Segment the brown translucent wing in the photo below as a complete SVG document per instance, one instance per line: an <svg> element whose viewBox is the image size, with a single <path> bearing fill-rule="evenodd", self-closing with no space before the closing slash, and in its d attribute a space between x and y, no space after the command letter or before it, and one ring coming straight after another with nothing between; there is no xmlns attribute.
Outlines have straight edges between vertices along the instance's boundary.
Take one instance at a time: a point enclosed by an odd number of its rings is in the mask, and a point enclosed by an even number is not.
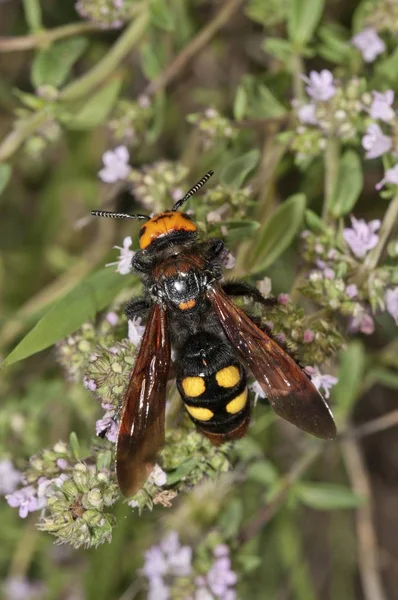
<svg viewBox="0 0 398 600"><path fill-rule="evenodd" d="M262 388L275 412L281 417L305 431L323 439L332 439L336 434L336 429L333 417L326 403L309 378L291 357L275 342L265 333L259 329L243 311L235 305L232 301L219 287L215 286L207 291L207 296L225 332L226 336L241 356Z"/></svg>
<svg viewBox="0 0 398 600"><path fill-rule="evenodd" d="M166 317L165 310L156 303L151 311L138 354L129 382L124 401L117 443L116 464L117 478L122 493L126 496L134 495L142 486L151 472L156 462L157 454L164 442L164 431L166 388L170 362L170 347L166 325Z"/></svg>

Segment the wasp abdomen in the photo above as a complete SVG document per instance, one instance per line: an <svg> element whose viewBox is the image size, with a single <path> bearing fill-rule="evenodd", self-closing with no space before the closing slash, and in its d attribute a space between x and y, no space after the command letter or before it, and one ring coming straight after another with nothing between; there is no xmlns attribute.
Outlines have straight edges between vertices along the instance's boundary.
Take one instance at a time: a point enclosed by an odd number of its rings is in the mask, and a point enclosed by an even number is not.
<svg viewBox="0 0 398 600"><path fill-rule="evenodd" d="M190 417L197 427L216 444L220 444L230 439L240 438L246 431L250 418L250 409L245 370L234 355L230 347L224 340L206 332L202 332L190 337L185 344L177 360L177 384L178 388Z"/></svg>

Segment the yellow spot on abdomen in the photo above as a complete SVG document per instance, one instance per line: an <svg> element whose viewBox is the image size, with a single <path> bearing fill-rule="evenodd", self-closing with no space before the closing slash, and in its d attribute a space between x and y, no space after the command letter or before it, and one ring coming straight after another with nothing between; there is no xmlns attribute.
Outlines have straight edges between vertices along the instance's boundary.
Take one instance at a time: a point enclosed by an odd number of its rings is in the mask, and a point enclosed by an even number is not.
<svg viewBox="0 0 398 600"><path fill-rule="evenodd" d="M154 240L171 232L178 231L188 231L195 232L197 229L196 225L186 216L182 213L178 212L168 211L157 215L156 215L145 224L141 228L139 244L142 250L146 249Z"/></svg>
<svg viewBox="0 0 398 600"><path fill-rule="evenodd" d="M182 387L186 395L190 397L197 397L201 395L205 390L205 383L203 377L187 377L182 380Z"/></svg>
<svg viewBox="0 0 398 600"><path fill-rule="evenodd" d="M222 369L216 373L216 380L219 386L226 388L233 387L240 381L240 370L235 366L231 365Z"/></svg>
<svg viewBox="0 0 398 600"><path fill-rule="evenodd" d="M213 417L214 413L210 410L206 408L202 407L194 407L186 405L185 406L190 415L194 418L201 421L207 421L211 419Z"/></svg>
<svg viewBox="0 0 398 600"><path fill-rule="evenodd" d="M246 387L245 390L228 403L226 407L226 411L231 414L235 414L239 412L245 407L247 400L248 395L248 391Z"/></svg>
<svg viewBox="0 0 398 600"><path fill-rule="evenodd" d="M190 299L189 301L183 302L179 304L179 309L182 310L188 310L192 308L196 305L196 300L194 299Z"/></svg>

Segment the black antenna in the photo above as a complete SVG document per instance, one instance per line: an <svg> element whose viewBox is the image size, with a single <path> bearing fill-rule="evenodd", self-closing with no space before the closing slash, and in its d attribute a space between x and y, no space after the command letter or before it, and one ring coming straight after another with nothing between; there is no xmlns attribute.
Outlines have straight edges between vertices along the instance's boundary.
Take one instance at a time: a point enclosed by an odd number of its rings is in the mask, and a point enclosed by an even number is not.
<svg viewBox="0 0 398 600"><path fill-rule="evenodd" d="M199 180L187 193L183 198L177 201L174 205L172 209L172 211L176 211L192 196L203 186L214 173L214 171L210 170L206 175Z"/></svg>
<svg viewBox="0 0 398 600"><path fill-rule="evenodd" d="M111 218L116 219L123 219L123 218L143 220L150 220L150 216L140 214L132 215L127 214L123 213L119 213L107 211L99 210L92 210L91 215L95 216Z"/></svg>

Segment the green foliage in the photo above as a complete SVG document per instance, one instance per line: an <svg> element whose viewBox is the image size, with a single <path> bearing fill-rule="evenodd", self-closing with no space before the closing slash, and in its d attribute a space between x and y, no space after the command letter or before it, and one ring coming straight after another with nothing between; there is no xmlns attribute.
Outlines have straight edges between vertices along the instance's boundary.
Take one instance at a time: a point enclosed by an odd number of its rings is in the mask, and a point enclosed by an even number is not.
<svg viewBox="0 0 398 600"><path fill-rule="evenodd" d="M94 94L72 115L66 115L65 120L68 127L73 130L81 130L90 129L99 126L106 120L115 104L121 88L122 80L121 76L114 76L111 80Z"/></svg>
<svg viewBox="0 0 398 600"><path fill-rule="evenodd" d="M321 18L325 4L324 0L292 0L288 18L287 26L289 37L298 47L304 46L312 37Z"/></svg>
<svg viewBox="0 0 398 600"><path fill-rule="evenodd" d="M329 510L350 509L362 506L366 500L363 497L356 494L349 488L341 485L322 482L303 482L295 488L295 493L302 503L307 506L316 510Z"/></svg>
<svg viewBox="0 0 398 600"><path fill-rule="evenodd" d="M220 181L223 185L237 189L241 187L249 173L253 171L257 164L260 156L258 150L253 150L233 160L223 168L220 174Z"/></svg>
<svg viewBox="0 0 398 600"><path fill-rule="evenodd" d="M12 171L11 166L7 164L0 164L0 194L3 194L2 193L7 186L11 177Z"/></svg>
<svg viewBox="0 0 398 600"><path fill-rule="evenodd" d="M48 48L41 49L37 54L32 64L31 79L35 88L40 88L41 86L50 85L55 87L59 87L64 84L70 73L73 66L79 59L87 49L88 43L88 39L80 36L56 42Z"/></svg>
<svg viewBox="0 0 398 600"><path fill-rule="evenodd" d="M357 153L348 149L340 158L338 173L335 187L328 208L330 213L336 218L344 216L350 213L353 209L358 199L363 187L363 178L361 161Z"/></svg>
<svg viewBox="0 0 398 600"><path fill-rule="evenodd" d="M250 258L252 265L251 273L256 273L264 271L275 262L278 258L289 246L302 225L306 203L306 199L304 194L297 194L287 199L275 212L267 221L263 226L256 245Z"/></svg>
<svg viewBox="0 0 398 600"><path fill-rule="evenodd" d="M2 364L3 367L8 366L48 347L74 332L87 320L94 319L97 313L105 308L125 285L120 275L109 269L102 269L90 275L56 303L52 305L35 326L11 352Z"/></svg>

